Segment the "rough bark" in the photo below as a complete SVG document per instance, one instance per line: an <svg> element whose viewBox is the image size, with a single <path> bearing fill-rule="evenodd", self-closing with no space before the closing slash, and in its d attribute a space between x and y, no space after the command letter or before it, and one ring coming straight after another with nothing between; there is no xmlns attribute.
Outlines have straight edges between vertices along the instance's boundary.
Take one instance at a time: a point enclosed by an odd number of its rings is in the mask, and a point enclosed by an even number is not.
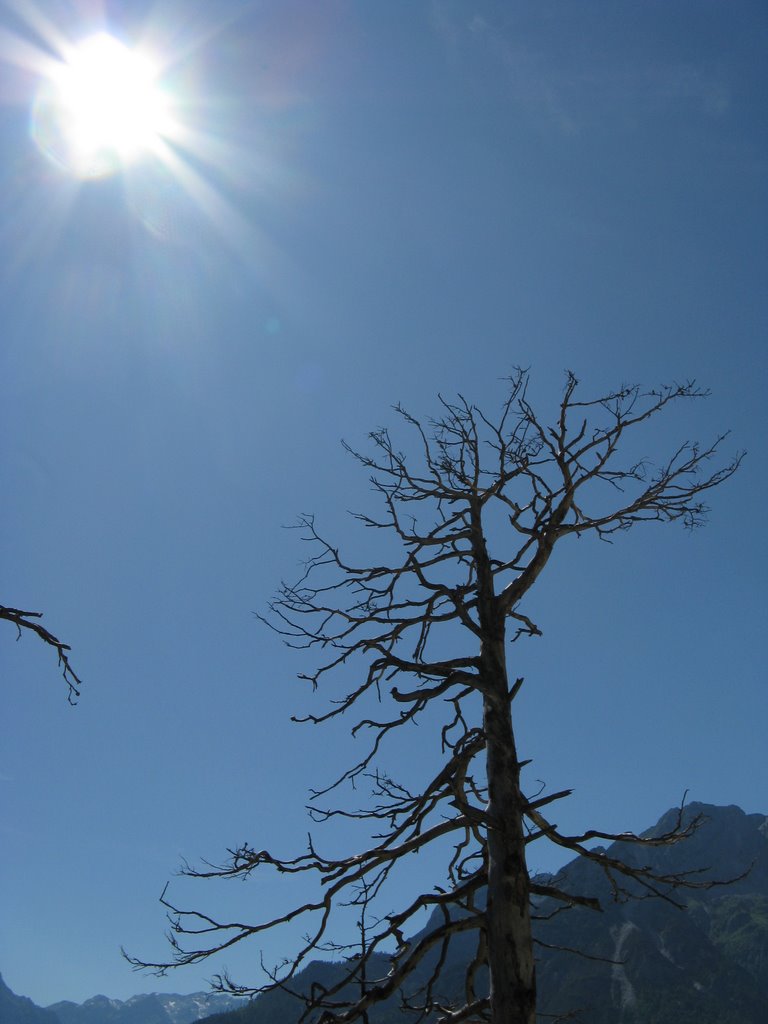
<svg viewBox="0 0 768 1024"><path fill-rule="evenodd" d="M520 769L515 746L509 702L506 687L486 697L484 703L484 729L486 736L489 823L487 836L488 886L487 921L491 1016L493 1024L535 1024L536 1008L536 991L530 911L530 886L526 862L523 817L525 802L519 786Z"/></svg>
<svg viewBox="0 0 768 1024"><path fill-rule="evenodd" d="M505 616L495 593L493 571L483 530L482 508L479 502L471 502L471 543L477 575L478 615L481 631L480 673L483 690L483 728L486 744L486 775L488 794L487 858L488 890L486 910L491 1021L495 1024L535 1024L536 1008L535 972L530 910L530 886L526 860L523 815L526 804L520 788L520 768L512 725L511 702L507 671Z"/></svg>

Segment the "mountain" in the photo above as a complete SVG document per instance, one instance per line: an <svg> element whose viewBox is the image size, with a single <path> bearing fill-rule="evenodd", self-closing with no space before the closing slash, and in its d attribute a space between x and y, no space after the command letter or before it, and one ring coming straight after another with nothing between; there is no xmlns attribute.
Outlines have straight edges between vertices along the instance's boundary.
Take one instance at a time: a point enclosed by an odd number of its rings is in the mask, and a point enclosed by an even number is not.
<svg viewBox="0 0 768 1024"><path fill-rule="evenodd" d="M98 995L81 1004L65 1001L53 1004L47 1008L55 1014L60 1024L192 1024L202 1018L232 1009L242 1001L230 996L204 992L189 995L159 994L137 995L123 1002Z"/></svg>
<svg viewBox="0 0 768 1024"><path fill-rule="evenodd" d="M9 989L0 975L0 1024L59 1024L56 1016L48 1010L39 1007L26 997L16 995Z"/></svg>
<svg viewBox="0 0 768 1024"><path fill-rule="evenodd" d="M15 995L0 979L0 1024L192 1024L200 1019L239 1006L242 1002L234 997L205 992L188 995L159 994L137 995L124 1002L98 995L81 1004L67 1001L58 1002L44 1009L35 1005L30 999Z"/></svg>
<svg viewBox="0 0 768 1024"><path fill-rule="evenodd" d="M689 839L673 846L641 849L630 844L613 844L606 853L665 874L695 871L695 881L736 879L730 884L709 889L680 889L672 893L675 903L660 898L614 902L606 877L598 864L577 857L557 875L561 887L582 895L598 895L603 903L602 913L578 907L536 923L541 1022L566 1016L589 1024L768 1024L768 817L746 814L738 808L693 804L686 808L684 821L700 816L702 824ZM204 1024L295 1024L300 1012L298 1003L281 991L267 993L234 1012L208 1019ZM465 968L476 941L469 932L454 937L440 975L439 992L445 999L460 998ZM329 986L342 976L342 964L314 961L296 978L295 987L305 992L317 981ZM372 1009L369 1015L371 1024L392 1024L407 1021L395 1000ZM677 818L677 810L668 812L646 835L660 835L671 830ZM428 961L413 980L413 990L429 976L434 964ZM381 956L368 974L386 974L388 960ZM555 906L542 901L536 913L545 918Z"/></svg>
<svg viewBox="0 0 768 1024"><path fill-rule="evenodd" d="M538 934L549 946L576 948L591 956L611 961L590 960L547 947L541 950L538 970L542 1014L583 1010L583 1020L596 1024L768 1024L768 817L744 814L739 808L694 804L686 809L686 821L700 815L703 824L686 842L644 851L627 844L614 844L607 852L635 865L649 863L657 873L674 874L695 870L694 881L735 879L731 884L707 889L679 889L671 896L687 907L684 911L665 899L642 899L619 903L611 901L607 883L599 865L581 860L570 863L562 873L567 886L580 893L601 895L604 911L600 914L578 907L540 926ZM662 835L674 826L678 812L670 810L647 835Z"/></svg>

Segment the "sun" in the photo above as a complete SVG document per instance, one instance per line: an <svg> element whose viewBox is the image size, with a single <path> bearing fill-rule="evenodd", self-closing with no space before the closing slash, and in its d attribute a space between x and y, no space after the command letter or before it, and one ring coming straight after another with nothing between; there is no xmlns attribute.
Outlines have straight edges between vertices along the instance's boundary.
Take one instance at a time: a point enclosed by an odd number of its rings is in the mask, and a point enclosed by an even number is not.
<svg viewBox="0 0 768 1024"><path fill-rule="evenodd" d="M203 52L233 22L229 15L184 33L180 49L176 13L160 0L151 18L142 23L133 20L129 38L111 30L105 15L62 25L50 17L39 0L12 3L26 29L22 36L0 28L0 74L18 69L19 77L10 81L29 104L29 140L42 158L60 173L44 173L39 180L55 203L62 224L76 199L87 191L115 201L161 243L180 238L188 224L208 222L243 254L256 241L249 218L228 190L257 175L261 183L278 182L279 167L270 154L268 135L260 131L256 157L250 141L251 124L241 134L238 119L240 96L225 102L227 122L221 122L219 99L212 101ZM99 179L118 178L119 187L100 188ZM84 7L102 8L108 5L91 0ZM259 243L267 244L260 232Z"/></svg>
<svg viewBox="0 0 768 1024"><path fill-rule="evenodd" d="M56 64L41 87L33 114L33 134L41 149L59 164L81 179L109 176L149 154L156 153L172 129L169 99L158 83L158 69L139 51L130 49L108 33L98 33L72 48L65 61Z"/></svg>

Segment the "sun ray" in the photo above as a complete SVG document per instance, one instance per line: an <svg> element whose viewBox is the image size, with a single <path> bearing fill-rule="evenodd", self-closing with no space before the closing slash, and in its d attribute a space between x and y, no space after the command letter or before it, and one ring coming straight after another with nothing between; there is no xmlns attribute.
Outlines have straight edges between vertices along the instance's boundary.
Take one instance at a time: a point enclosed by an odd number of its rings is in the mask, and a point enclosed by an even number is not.
<svg viewBox="0 0 768 1024"><path fill-rule="evenodd" d="M72 46L70 39L44 14L33 0L6 0L7 7L14 11L21 22L28 26L37 36L54 53L65 59Z"/></svg>
<svg viewBox="0 0 768 1024"><path fill-rule="evenodd" d="M40 76L46 77L54 71L57 63L51 56L37 46L28 42L17 35L4 29L0 29L0 62L15 66Z"/></svg>

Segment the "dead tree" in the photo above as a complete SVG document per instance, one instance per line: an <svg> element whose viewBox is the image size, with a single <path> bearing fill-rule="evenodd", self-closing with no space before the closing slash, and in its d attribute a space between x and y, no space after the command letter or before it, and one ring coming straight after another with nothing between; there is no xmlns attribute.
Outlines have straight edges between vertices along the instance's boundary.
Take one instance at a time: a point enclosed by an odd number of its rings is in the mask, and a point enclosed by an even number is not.
<svg viewBox="0 0 768 1024"><path fill-rule="evenodd" d="M30 631L40 638L43 642L56 650L58 658L58 663L62 671L62 675L68 687L67 696L69 703L75 704L80 695L82 682L72 666L69 659L70 645L61 641L42 625L38 620L42 618L42 613L26 611L19 609L0 605L0 620L8 621L16 627L18 640L22 635L22 630Z"/></svg>
<svg viewBox="0 0 768 1024"><path fill-rule="evenodd" d="M300 950L262 985L238 986L225 974L217 976L218 988L250 995L278 987L291 991L312 952L329 948L334 908L357 904L368 917L362 944L336 982L301 992L307 1018L353 1024L384 1000L397 995L406 1010L451 1024L489 1019L494 1024L533 1024L536 1013L534 950L531 931L531 901L546 896L564 908L578 903L599 909L599 901L531 880L525 863L528 845L544 839L600 865L616 898L638 893L664 896L685 878L659 876L635 859L632 867L587 845L594 838L656 845L680 841L691 829L683 826L654 839L594 831L566 836L548 815L548 806L569 792L530 796L523 791L512 709L523 679L509 676L510 641L540 633L522 603L563 539L591 533L606 541L642 522L678 522L692 530L706 518L705 493L731 477L742 456L717 463L723 435L707 446L684 441L663 462L622 461L620 443L669 406L706 395L691 382L650 391L628 386L596 399L581 399L576 378L570 373L552 426L538 416L527 397L527 374L520 370L509 381L509 393L497 420L463 399L442 402L441 416L424 424L400 407L395 409L414 436L419 452L406 458L385 428L371 433L372 453L349 450L367 471L384 508L380 518L359 513L358 522L396 537L398 560L355 566L318 532L311 516L299 522L314 551L299 582L282 585L266 620L292 646L317 650L321 664L303 677L316 688L333 675L354 681L323 713L298 720L318 724L346 715L354 718L352 733L371 737L363 757L329 787L313 794L310 816L317 821L346 817L368 822L374 832L362 852L338 858L323 857L310 837L307 852L287 860L248 842L230 851L226 863L184 869L192 877L244 878L259 870L318 876L318 897L265 922L224 921L197 910L184 910L162 897L169 912L173 957L164 964L129 958L136 967L158 970L198 962L296 918L307 919L307 934ZM396 781L376 765L387 736L426 716L443 713L440 737L443 760L439 770L417 789ZM448 845L444 879L395 912L391 908L396 871L413 852ZM464 993L448 1002L440 987L440 972L452 938L468 931L476 934L476 952L466 971ZM321 807L327 793L365 778L372 782L372 800L361 810ZM431 928L409 941L424 910L430 912ZM490 976L490 994L476 980L485 966ZM417 992L409 990L409 979L421 977ZM371 702L390 711L369 712Z"/></svg>

